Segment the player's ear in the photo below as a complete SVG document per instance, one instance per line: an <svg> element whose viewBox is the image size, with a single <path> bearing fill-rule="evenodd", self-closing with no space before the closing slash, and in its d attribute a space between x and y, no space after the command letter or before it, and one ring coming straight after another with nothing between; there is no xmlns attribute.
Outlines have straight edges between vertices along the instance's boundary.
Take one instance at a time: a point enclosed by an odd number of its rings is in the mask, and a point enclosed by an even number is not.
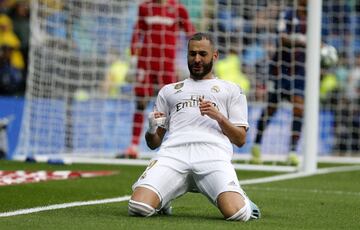
<svg viewBox="0 0 360 230"><path fill-rule="evenodd" d="M216 61L218 60L219 54L218 50L216 48L213 53L213 60Z"/></svg>

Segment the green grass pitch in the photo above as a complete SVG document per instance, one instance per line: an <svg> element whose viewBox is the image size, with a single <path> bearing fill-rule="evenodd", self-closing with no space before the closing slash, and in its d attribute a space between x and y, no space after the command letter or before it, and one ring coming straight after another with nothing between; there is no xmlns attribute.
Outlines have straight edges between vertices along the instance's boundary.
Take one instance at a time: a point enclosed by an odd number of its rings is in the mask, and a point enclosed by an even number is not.
<svg viewBox="0 0 360 230"><path fill-rule="evenodd" d="M127 216L127 201L59 209L7 217L0 217L0 229L65 229L98 229L206 229L326 229L360 229L360 170L355 171L332 173L276 182L258 184L244 185L243 187L253 201L258 204L262 212L262 219L245 223L224 221L218 210L209 203L207 199L198 194L189 193L173 202L173 216L156 216L148 218L131 217ZM101 165L87 165L83 164L63 165L52 165L37 163L26 163L7 161L0 161L0 170L113 170L119 173L111 176L45 182L28 184L5 186L0 186L0 213L43 206L80 201L98 200L125 196L131 194L131 186L144 170L145 166ZM271 176L277 174L269 172L238 171L240 180Z"/></svg>

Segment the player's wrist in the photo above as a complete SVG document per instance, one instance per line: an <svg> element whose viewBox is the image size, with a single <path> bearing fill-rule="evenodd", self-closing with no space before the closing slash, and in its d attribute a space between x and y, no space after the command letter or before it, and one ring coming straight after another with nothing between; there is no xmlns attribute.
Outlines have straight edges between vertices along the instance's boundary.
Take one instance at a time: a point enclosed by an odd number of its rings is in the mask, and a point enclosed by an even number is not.
<svg viewBox="0 0 360 230"><path fill-rule="evenodd" d="M155 113L153 112L151 112L148 117L149 123L147 132L151 134L155 134L157 130L158 127L163 127L164 129L166 121L166 117L159 117L155 118Z"/></svg>
<svg viewBox="0 0 360 230"><path fill-rule="evenodd" d="M157 126L153 126L155 127L149 127L147 130L147 132L151 134L155 134L157 130Z"/></svg>
<svg viewBox="0 0 360 230"><path fill-rule="evenodd" d="M222 117L221 117L217 119L218 124L221 126L223 126L226 122L226 118Z"/></svg>
<svg viewBox="0 0 360 230"><path fill-rule="evenodd" d="M154 112L151 112L148 117L149 124L148 127L147 132L151 134L155 134L157 129L157 126L155 117Z"/></svg>

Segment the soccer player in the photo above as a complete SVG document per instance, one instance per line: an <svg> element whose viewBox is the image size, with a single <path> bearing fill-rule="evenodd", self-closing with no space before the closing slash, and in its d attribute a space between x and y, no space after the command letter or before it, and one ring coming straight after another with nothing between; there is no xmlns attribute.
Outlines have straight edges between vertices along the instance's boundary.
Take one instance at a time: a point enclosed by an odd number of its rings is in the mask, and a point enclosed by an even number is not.
<svg viewBox="0 0 360 230"><path fill-rule="evenodd" d="M137 67L135 84L134 88L136 99L136 110L133 117L133 125L131 145L125 151L125 157L134 158L138 158L138 147L143 126L144 116L144 112L151 97L154 96L163 85L176 82L177 78L175 69L176 51L177 40L182 29L189 36L195 32L195 29L184 6L175 0L151 0L140 4L138 11L138 20L134 29L131 46L131 52L132 56L137 62Z"/></svg>
<svg viewBox="0 0 360 230"><path fill-rule="evenodd" d="M269 123L270 118L274 115L277 110L279 101L283 99L287 100L293 104L292 134L289 159L296 157L296 149L300 136L302 124L304 100L305 60L306 30L307 0L299 0L296 9L288 9L280 14L279 24L278 22L279 38L277 45L277 49L270 63L269 70L268 95L267 107L263 110L260 118L257 123L257 133L254 145L252 148L252 161L255 163L261 163L261 158L260 146L264 131Z"/></svg>
<svg viewBox="0 0 360 230"><path fill-rule="evenodd" d="M233 152L233 144L241 146L245 143L248 126L247 113L247 100L241 89L236 84L216 78L213 74L213 64L218 58L218 52L215 48L213 39L208 33L197 33L190 38L188 45L188 66L190 73L190 77L182 81L164 86L160 91L157 97L154 111L149 114L149 127L145 136L147 144L151 149L159 148L158 152L144 172L133 186L133 193L128 205L129 215L146 216L151 216L157 213L171 214L170 201L188 192L199 192L206 196L220 211L227 220L247 221L252 218L256 219L260 217L260 210L248 197L242 189L231 161Z"/></svg>

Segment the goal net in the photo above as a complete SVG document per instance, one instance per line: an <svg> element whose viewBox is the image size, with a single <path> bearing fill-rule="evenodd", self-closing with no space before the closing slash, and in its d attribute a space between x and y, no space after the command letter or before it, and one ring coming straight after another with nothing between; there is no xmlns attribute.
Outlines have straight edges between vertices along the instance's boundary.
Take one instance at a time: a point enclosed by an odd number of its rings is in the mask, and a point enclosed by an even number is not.
<svg viewBox="0 0 360 230"><path fill-rule="evenodd" d="M130 58L130 45L135 23L138 18L138 5L142 2L138 0L31 0L31 47L29 55L29 71L27 81L26 99L20 136L15 156L72 155L104 157L113 157L130 145L131 140L135 108L134 83L125 77L131 71ZM235 156L249 158L257 133L262 132L260 149L264 157L274 158L285 158L291 150L293 136L291 132L296 132L299 139L296 150L299 155L303 145L301 128L292 129L293 119L299 119L299 116L293 116L294 107L301 109L303 105L297 105L292 95L301 95L297 79L301 79L301 71L306 63L297 58L305 51L305 47L294 45L296 39L306 39L306 34L301 34L306 26L299 18L291 17L291 12L298 11L301 0L179 0L186 8L190 18L197 31L209 31L215 36L221 59L215 65L216 74L221 78L229 79L241 85L248 97L250 127L246 145L241 148L234 148ZM319 154L325 156L343 155L348 156L358 156L360 143L359 133L360 53L360 7L357 1L339 0L323 0L322 27L322 41L335 47L338 52L339 61L337 65L322 69L320 93ZM184 32L179 32L177 45L176 71L180 79L188 76L186 57L186 42ZM274 98L270 101L268 92L274 89L279 103L276 111L263 131L257 130L262 111L270 103L275 104ZM288 88L282 87L273 88L271 81L275 75L287 78ZM285 31L293 44L279 46L280 31ZM141 157L153 154L144 143L143 132L140 144ZM280 94L285 94L289 97L283 100ZM280 73L275 74L274 66ZM301 121L294 125L303 125ZM151 110L151 102L147 109ZM290 18L290 22L283 21Z"/></svg>

